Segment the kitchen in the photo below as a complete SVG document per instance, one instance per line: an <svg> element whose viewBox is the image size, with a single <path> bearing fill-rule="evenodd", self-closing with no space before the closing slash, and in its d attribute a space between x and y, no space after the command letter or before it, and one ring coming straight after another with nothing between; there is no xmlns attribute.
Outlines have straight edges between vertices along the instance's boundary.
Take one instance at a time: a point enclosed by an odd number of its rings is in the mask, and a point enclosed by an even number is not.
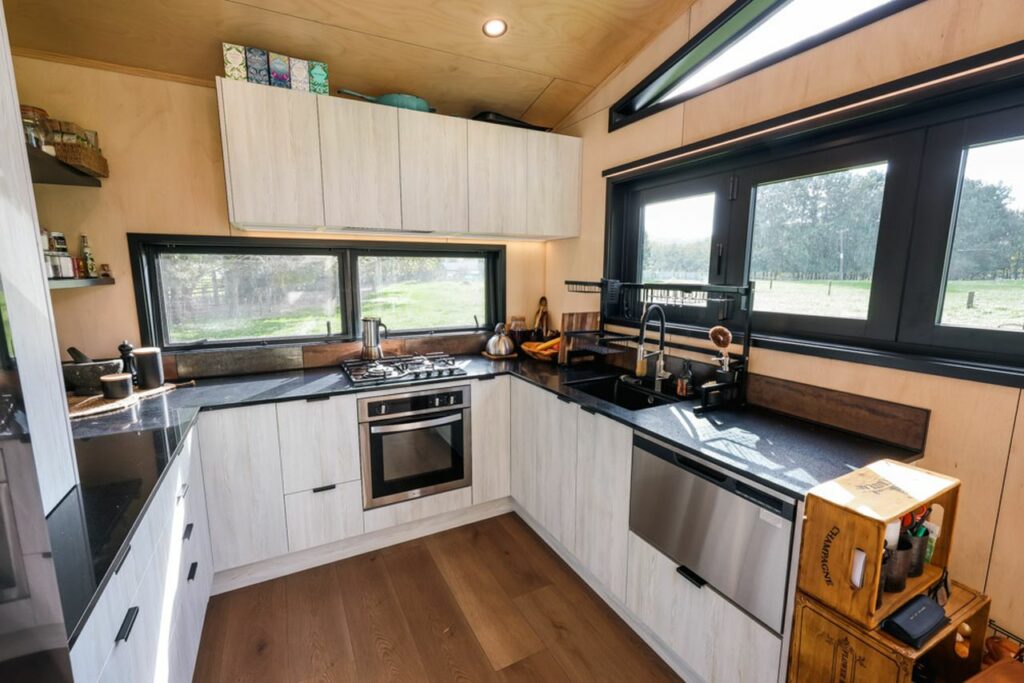
<svg viewBox="0 0 1024 683"><path fill-rule="evenodd" d="M731 76L656 103L641 102L685 51L765 8L716 0L630 3L490 6L281 2L59 4L9 0L4 4L10 51L5 197L20 230L6 232L0 256L10 329L4 369L18 368L50 551L22 553L36 563L52 550L59 615L52 616L76 680L379 679L445 680L454 666L472 679L527 674L538 680L809 680L797 636L809 615L842 611L801 574L821 562L822 545L802 549L811 502L827 500L829 482L886 458L932 474L935 497L955 496L956 534L937 534L930 569L884 597L887 611L941 567L977 597L969 639L952 623L974 666L1009 651L1024 628L1017 579L1024 460L1019 298L1012 265L985 263L956 244L953 198L974 187L1006 255L1019 240L1013 164L995 153L1021 135L1013 114L1020 36L1011 0L974 6L949 0L885 3ZM64 394L68 347L116 366L127 340L136 371L124 410L69 419L69 411L105 401ZM254 47L300 62L325 63L329 96L269 85L232 78L225 46ZM772 249L798 243L778 217L816 191L846 223L822 240L825 252ZM912 667L938 645L914 649L843 611L843 633L864 632L864 647ZM102 178L61 163L43 148L67 133L110 163ZM85 234L96 276L47 279L49 260L80 259ZM361 101L338 90L415 94L437 113ZM26 149L21 104L41 109L39 146ZM503 322L519 357L503 361L508 342L487 344ZM36 180L41 167L71 175L78 186ZM486 111L514 117L540 129L498 125ZM966 149L967 179L943 160ZM953 524L938 510L908 528ZM375 654L372 629L382 628L393 649ZM25 643L5 636L2 662ZM831 558L849 551L842 534L830 544ZM171 611L141 599L155 587ZM449 625L455 641L438 637L429 623ZM912 204L920 186L938 201ZM685 501L706 501L712 518ZM879 579L869 560L863 583ZM635 342L647 330L642 361Z"/></svg>

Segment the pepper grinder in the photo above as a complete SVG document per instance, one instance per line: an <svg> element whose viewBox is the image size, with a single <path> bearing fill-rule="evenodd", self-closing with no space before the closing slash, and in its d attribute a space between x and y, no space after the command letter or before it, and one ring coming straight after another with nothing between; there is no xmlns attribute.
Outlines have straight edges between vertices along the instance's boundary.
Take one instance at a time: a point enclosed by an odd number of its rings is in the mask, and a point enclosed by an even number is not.
<svg viewBox="0 0 1024 683"><path fill-rule="evenodd" d="M137 383L137 371L136 362L134 354L134 347L128 340L124 340L118 347L123 366L123 373L131 374L132 378L133 384Z"/></svg>

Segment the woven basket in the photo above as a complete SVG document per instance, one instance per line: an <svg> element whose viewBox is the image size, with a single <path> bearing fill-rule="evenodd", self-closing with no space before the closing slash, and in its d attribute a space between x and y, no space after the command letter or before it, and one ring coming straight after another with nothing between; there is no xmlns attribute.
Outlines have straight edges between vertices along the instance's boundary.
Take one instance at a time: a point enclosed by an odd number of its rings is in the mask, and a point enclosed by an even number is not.
<svg viewBox="0 0 1024 683"><path fill-rule="evenodd" d="M82 144L54 143L57 158L83 172L95 177L106 178L110 175L107 161L98 150Z"/></svg>

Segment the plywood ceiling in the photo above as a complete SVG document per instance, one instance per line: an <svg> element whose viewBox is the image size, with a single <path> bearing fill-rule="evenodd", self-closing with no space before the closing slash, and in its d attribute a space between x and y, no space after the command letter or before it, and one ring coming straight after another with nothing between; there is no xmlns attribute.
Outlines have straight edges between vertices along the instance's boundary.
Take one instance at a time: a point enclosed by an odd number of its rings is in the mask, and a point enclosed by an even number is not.
<svg viewBox="0 0 1024 683"><path fill-rule="evenodd" d="M488 109L550 127L558 122L615 68L634 54L667 23L690 6L692 0L79 0L4 0L11 42L16 50L38 51L211 81L222 73L221 42L240 43L328 63L332 90L343 87L367 93L408 92L424 97L442 113L466 116ZM480 30L484 20L500 16L508 21L511 30L501 39L487 39Z"/></svg>

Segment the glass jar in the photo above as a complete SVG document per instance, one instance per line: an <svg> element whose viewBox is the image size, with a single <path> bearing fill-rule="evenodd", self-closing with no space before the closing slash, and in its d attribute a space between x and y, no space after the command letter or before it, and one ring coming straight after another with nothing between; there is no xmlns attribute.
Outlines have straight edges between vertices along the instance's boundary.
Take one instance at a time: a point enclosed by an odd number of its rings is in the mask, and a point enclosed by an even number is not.
<svg viewBox="0 0 1024 683"><path fill-rule="evenodd" d="M508 333L514 342L517 349L520 348L522 343L529 340L525 317L521 316L511 316Z"/></svg>
<svg viewBox="0 0 1024 683"><path fill-rule="evenodd" d="M43 121L48 118L47 112L41 108L25 105L21 105L21 110L22 122L26 141L31 147L40 148L43 146L45 139L45 132L43 126Z"/></svg>

